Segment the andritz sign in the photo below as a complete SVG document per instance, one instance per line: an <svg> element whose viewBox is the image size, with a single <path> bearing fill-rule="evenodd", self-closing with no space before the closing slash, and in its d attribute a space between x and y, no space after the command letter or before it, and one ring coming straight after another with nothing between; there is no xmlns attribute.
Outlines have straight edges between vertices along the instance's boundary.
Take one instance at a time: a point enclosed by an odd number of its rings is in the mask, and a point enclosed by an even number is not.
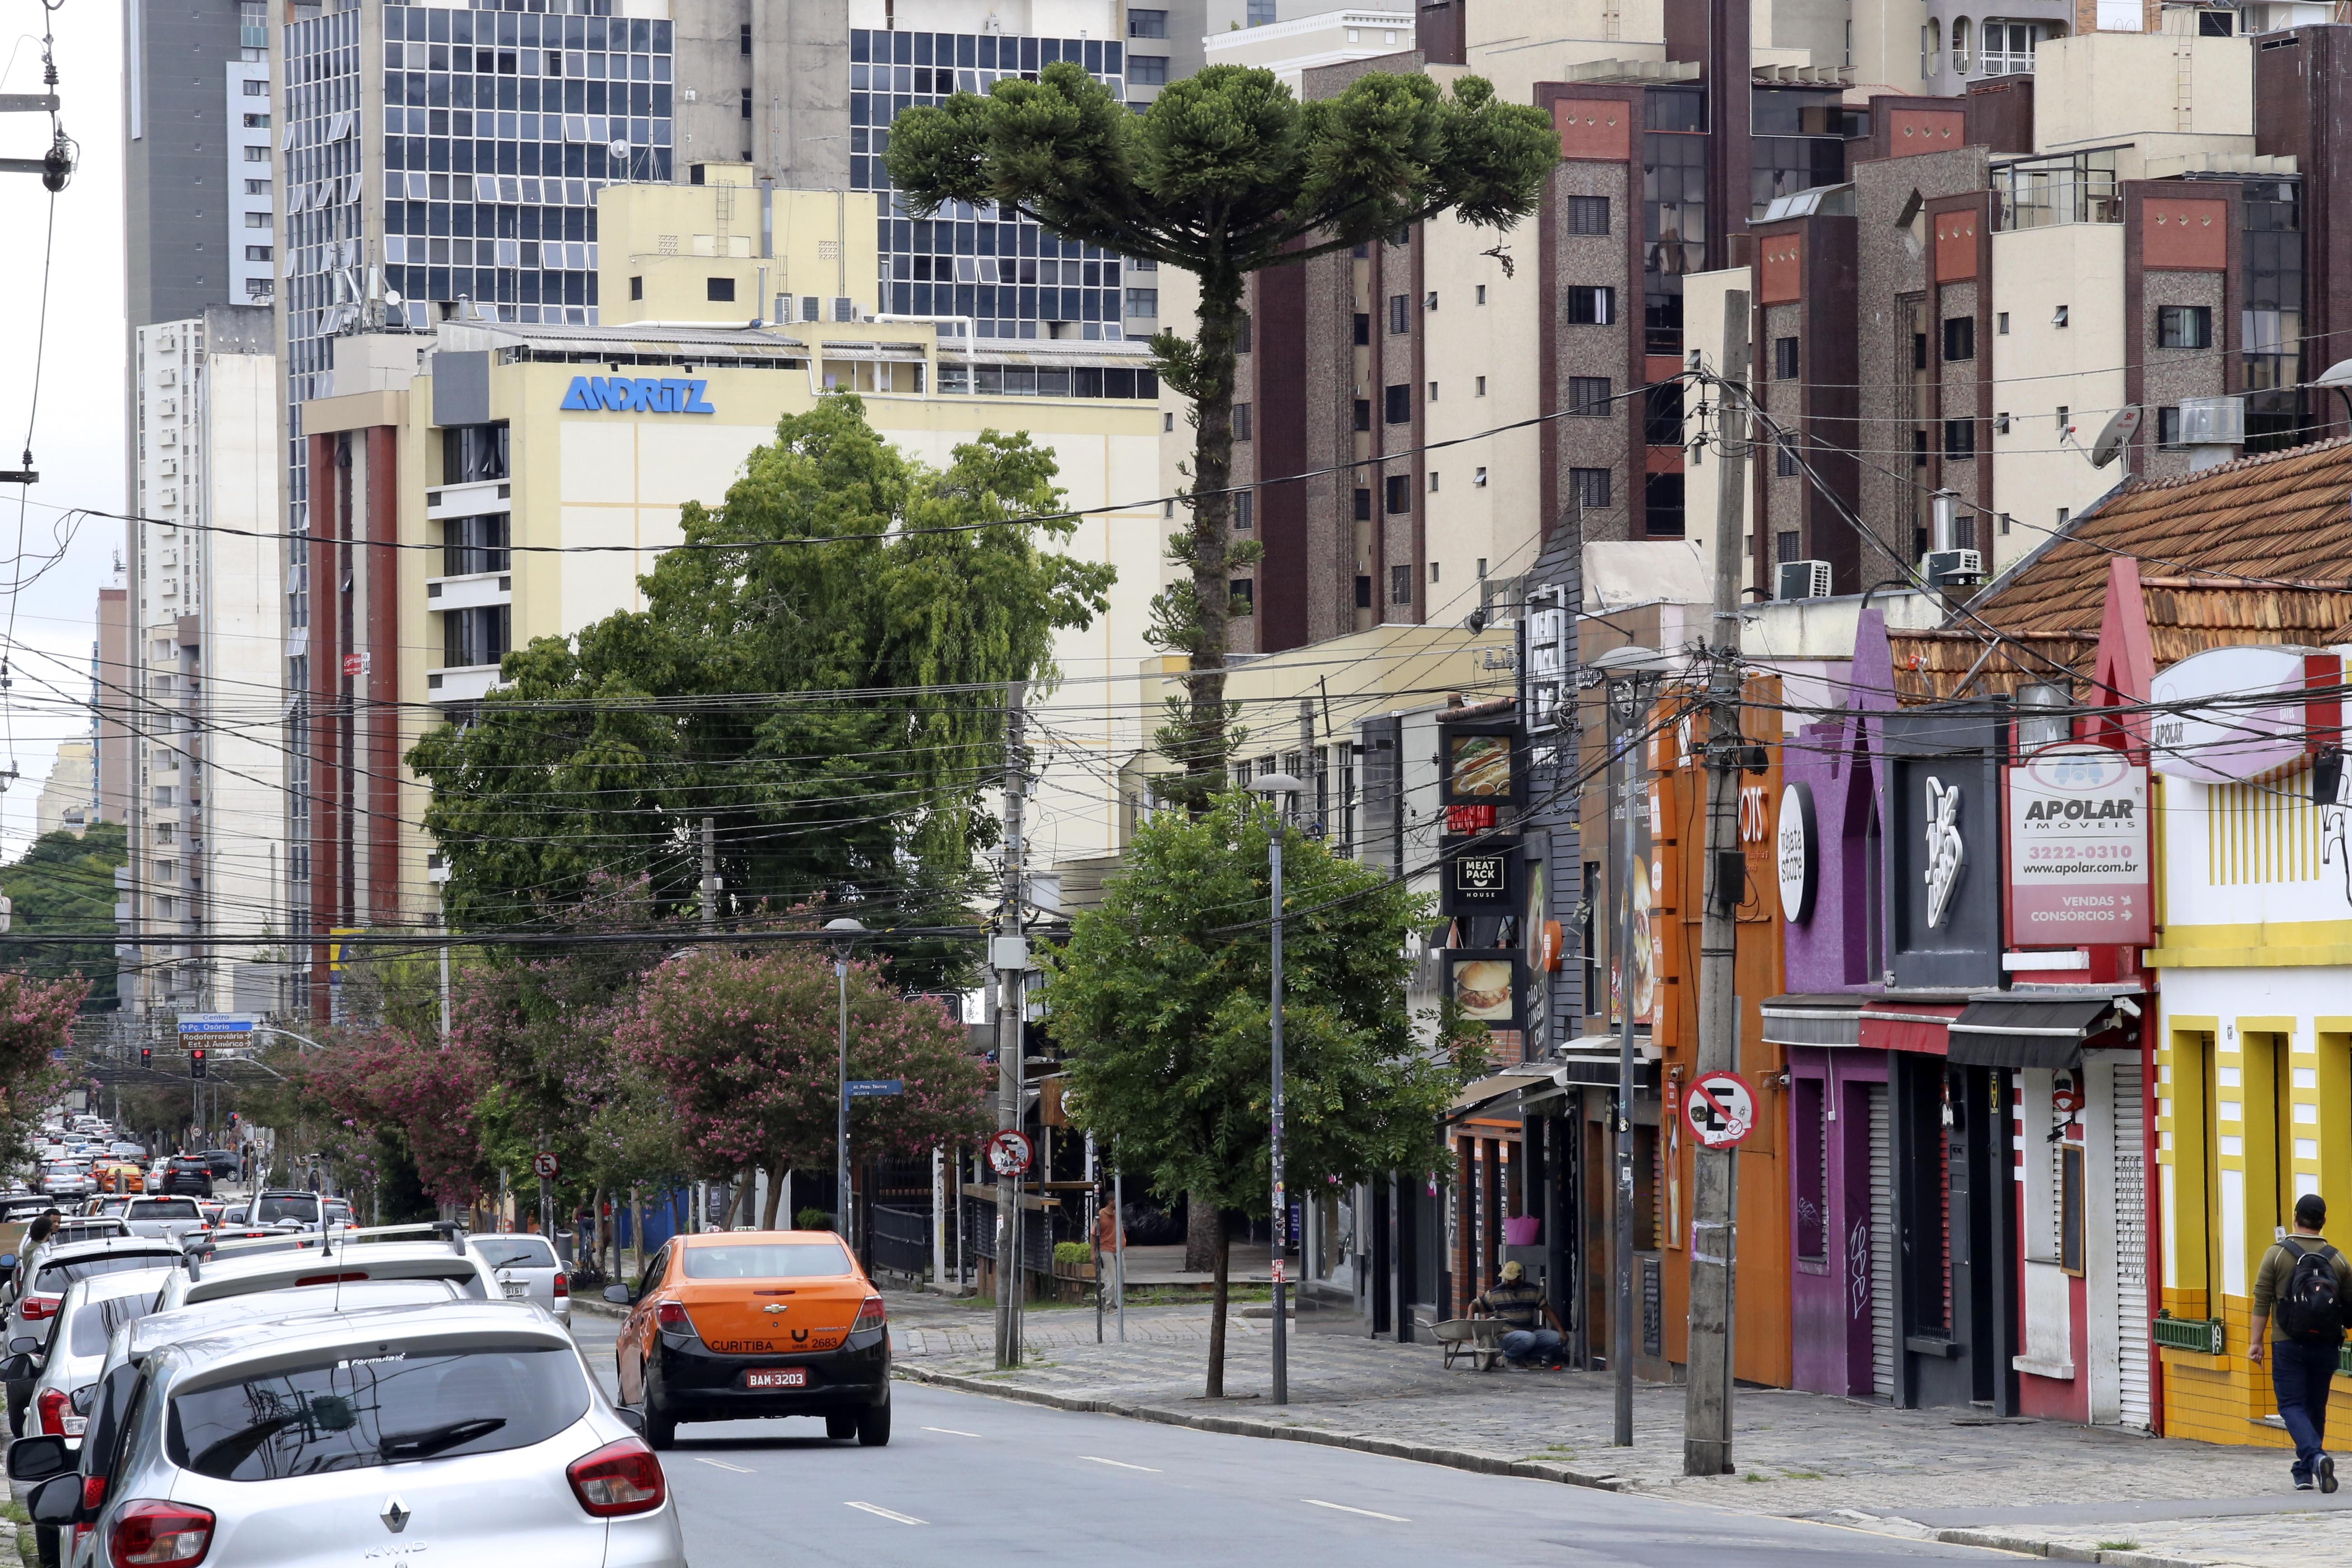
<svg viewBox="0 0 2352 1568"><path fill-rule="evenodd" d="M713 415L717 410L703 398L706 379L574 376L560 407L564 410Z"/></svg>

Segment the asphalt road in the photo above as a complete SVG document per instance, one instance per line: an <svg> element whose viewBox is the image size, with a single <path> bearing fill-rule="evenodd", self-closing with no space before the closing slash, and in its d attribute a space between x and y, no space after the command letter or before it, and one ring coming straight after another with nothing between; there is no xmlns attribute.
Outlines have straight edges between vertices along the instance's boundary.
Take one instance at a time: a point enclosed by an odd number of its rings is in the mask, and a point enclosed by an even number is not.
<svg viewBox="0 0 2352 1568"><path fill-rule="evenodd" d="M1348 1568L1429 1568L1430 1563L1525 1564L1635 1563L1661 1568L1783 1565L1797 1568L1934 1560L1990 1561L2004 1555L1513 1478L1489 1477L1372 1455L1055 1410L900 1382L894 1390L894 1439L885 1450L826 1441L815 1419L688 1425L663 1461L680 1510L690 1560L704 1566L756 1562L932 1568L940 1563L1037 1565L1132 1563L1221 1568L1272 1551L1312 1563L1330 1552ZM611 1393L614 1322L582 1312L572 1329Z"/></svg>

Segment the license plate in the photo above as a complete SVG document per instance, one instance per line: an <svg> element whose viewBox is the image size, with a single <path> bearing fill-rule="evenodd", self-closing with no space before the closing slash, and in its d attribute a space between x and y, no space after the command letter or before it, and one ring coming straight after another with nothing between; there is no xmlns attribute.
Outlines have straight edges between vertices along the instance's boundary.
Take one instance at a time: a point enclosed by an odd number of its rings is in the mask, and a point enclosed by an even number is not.
<svg viewBox="0 0 2352 1568"><path fill-rule="evenodd" d="M504 1296L510 1299L526 1297L529 1293L529 1282L518 1281L501 1281Z"/></svg>
<svg viewBox="0 0 2352 1568"><path fill-rule="evenodd" d="M805 1369L761 1369L746 1373L746 1387L751 1389L803 1388L807 1384L807 1374Z"/></svg>

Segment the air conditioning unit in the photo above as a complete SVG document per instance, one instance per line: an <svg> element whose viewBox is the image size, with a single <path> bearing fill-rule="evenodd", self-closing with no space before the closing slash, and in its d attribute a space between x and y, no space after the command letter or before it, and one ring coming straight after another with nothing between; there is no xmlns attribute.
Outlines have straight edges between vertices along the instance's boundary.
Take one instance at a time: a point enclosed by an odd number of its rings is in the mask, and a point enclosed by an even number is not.
<svg viewBox="0 0 2352 1568"><path fill-rule="evenodd" d="M805 323L818 323L824 320L821 297L808 296L800 299L801 310L799 320Z"/></svg>
<svg viewBox="0 0 2352 1568"><path fill-rule="evenodd" d="M832 301L832 321L837 323L856 322L858 319L856 300L849 297L835 297Z"/></svg>
<svg viewBox="0 0 2352 1568"><path fill-rule="evenodd" d="M2242 445L2245 439L2244 398L2227 395L2183 399L2179 406L2179 444L2183 446Z"/></svg>
<svg viewBox="0 0 2352 1568"><path fill-rule="evenodd" d="M1786 600L1830 597L1832 593L1832 569L1829 562L1817 560L1782 561L1778 569L1777 598Z"/></svg>
<svg viewBox="0 0 2352 1568"><path fill-rule="evenodd" d="M1923 558L1922 573L1932 588L1980 581L1984 574L1981 553L1974 550L1958 549L1931 552Z"/></svg>

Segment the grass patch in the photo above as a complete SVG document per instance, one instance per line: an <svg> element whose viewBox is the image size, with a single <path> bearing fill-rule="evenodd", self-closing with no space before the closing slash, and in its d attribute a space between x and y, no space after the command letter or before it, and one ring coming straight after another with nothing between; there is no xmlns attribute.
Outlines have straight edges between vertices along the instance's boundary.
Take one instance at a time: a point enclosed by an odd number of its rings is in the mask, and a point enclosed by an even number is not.
<svg viewBox="0 0 2352 1568"><path fill-rule="evenodd" d="M1783 1470L1784 1479L1805 1480L1814 1480L1825 1479L1824 1475L1821 1472L1807 1470Z"/></svg>
<svg viewBox="0 0 2352 1568"><path fill-rule="evenodd" d="M1761 1484L1767 1481L1768 1478L1759 1472L1749 1471L1745 1474L1743 1479L1746 1483L1754 1484Z"/></svg>
<svg viewBox="0 0 2352 1568"><path fill-rule="evenodd" d="M28 1511L22 1502L13 1498L0 1503L0 1518L4 1518L21 1526L29 1526L31 1522Z"/></svg>
<svg viewBox="0 0 2352 1568"><path fill-rule="evenodd" d="M2096 1544L2096 1549L2103 1552L2109 1551L2127 1552L2139 1550L2140 1543L2134 1540L2100 1541Z"/></svg>

